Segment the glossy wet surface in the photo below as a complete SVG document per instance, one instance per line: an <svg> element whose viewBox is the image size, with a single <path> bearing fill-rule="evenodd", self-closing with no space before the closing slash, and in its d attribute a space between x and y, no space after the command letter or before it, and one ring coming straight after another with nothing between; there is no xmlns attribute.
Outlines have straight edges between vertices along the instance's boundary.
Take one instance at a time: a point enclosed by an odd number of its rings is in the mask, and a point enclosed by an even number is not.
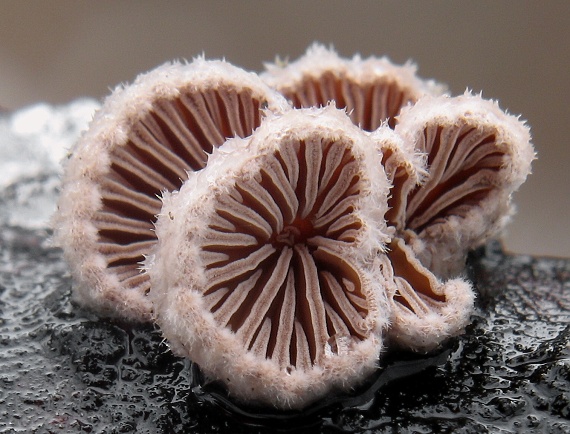
<svg viewBox="0 0 570 434"><path fill-rule="evenodd" d="M329 397L302 412L288 413L248 408L233 403L218 385L204 383L198 369L191 362L172 356L157 330L150 326L133 326L100 319L70 303L71 282L60 251L47 245L48 232L4 226L0 234L0 432L182 433L245 432L335 432L433 432L476 433L489 432L570 433L570 261L504 255L495 243L471 256L470 270L479 291L479 310L465 335L451 342L440 352L427 356L392 353L383 358L382 367L368 385L351 396Z"/></svg>

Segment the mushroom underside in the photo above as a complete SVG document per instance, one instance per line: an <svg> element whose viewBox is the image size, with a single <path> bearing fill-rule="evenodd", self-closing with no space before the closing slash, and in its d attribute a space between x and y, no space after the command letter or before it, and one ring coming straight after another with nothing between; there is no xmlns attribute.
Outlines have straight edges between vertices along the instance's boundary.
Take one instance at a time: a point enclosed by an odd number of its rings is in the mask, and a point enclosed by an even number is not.
<svg viewBox="0 0 570 434"><path fill-rule="evenodd" d="M148 275L140 270L140 264L156 242L154 227L155 216L159 213L162 205L160 197L163 192L179 189L187 176L187 172L203 168L212 149L221 145L228 137L249 135L261 122L261 109L265 104L265 100L254 96L252 90L219 86L206 89L181 89L179 97L168 99L157 99L146 114L132 123L126 142L112 147L109 155L111 163L107 173L100 181L101 206L93 217L93 223L97 229L99 237L98 251L103 256L109 270L117 276L123 288L146 294L150 288Z"/></svg>
<svg viewBox="0 0 570 434"><path fill-rule="evenodd" d="M327 352L337 354L354 342L368 338L369 331L364 320L368 314L370 301L362 287L361 270L349 255L363 225L355 212L361 186L357 162L345 143L314 138L287 143L261 162L258 174L243 181L238 180L227 195L218 199L201 248L208 284L203 293L204 301L219 324L232 330L247 350L276 361L282 367L308 368L320 362Z"/></svg>
<svg viewBox="0 0 570 434"><path fill-rule="evenodd" d="M395 80L388 77L380 77L375 81L364 82L333 71L325 71L319 75L304 75L295 85L287 85L277 89L297 108L304 108L325 106L332 101L337 108L346 110L354 124L367 131L373 131L382 125L385 120L392 129L396 123L396 117L403 106L415 101L416 97L411 90L403 87Z"/></svg>

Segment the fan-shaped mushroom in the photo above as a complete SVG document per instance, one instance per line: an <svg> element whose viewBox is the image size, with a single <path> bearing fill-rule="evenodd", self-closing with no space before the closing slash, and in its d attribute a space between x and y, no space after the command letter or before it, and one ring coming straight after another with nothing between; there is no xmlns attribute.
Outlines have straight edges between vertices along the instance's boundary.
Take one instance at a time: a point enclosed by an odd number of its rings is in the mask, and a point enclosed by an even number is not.
<svg viewBox="0 0 570 434"><path fill-rule="evenodd" d="M395 220L404 222L396 227L427 268L441 277L449 277L461 273L464 267L467 252L483 244L502 229L512 213L511 204L511 194L519 188L529 174L534 151L530 141L529 129L517 118L504 113L495 103L475 95L466 94L458 97L425 97L412 107L404 110L395 131L407 142L426 157L428 175L421 185L403 187L400 195L406 197L406 206Z"/></svg>
<svg viewBox="0 0 570 434"><path fill-rule="evenodd" d="M150 320L151 306L146 296L149 289L148 277L139 266L156 241L152 224L162 205L158 197L163 191L177 189L187 177L186 171L201 169L205 165L208 153L225 141L227 137L247 137L260 123L266 106L278 112L286 106L285 100L269 88L254 74L248 73L225 62L198 59L190 64L166 64L138 77L132 85L118 88L109 97L73 150L66 164L62 190L55 222L57 240L62 246L75 280L74 295L77 301L95 308L104 314L119 315L134 320Z"/></svg>
<svg viewBox="0 0 570 434"><path fill-rule="evenodd" d="M396 123L396 118L402 107L414 102L424 94L440 94L444 87L431 81L420 80L415 74L416 67L410 63L403 66L396 66L385 57L361 59L359 55L349 59L340 58L336 52L314 43L301 58L287 65L278 64L266 64L267 72L262 75L263 79L289 99L294 107L319 107L334 101L337 108L345 108L355 124L367 131L373 131L386 121L393 128Z"/></svg>
<svg viewBox="0 0 570 434"><path fill-rule="evenodd" d="M517 119L504 113L492 102L469 94L459 97L424 97L413 106L403 110L395 130L402 143L390 152L398 138L383 128L372 134L384 151L384 162L392 187L391 208L387 215L388 224L396 228L396 233L389 245L387 256L382 256L384 277L393 284L389 297L393 314L389 334L391 341L400 346L422 351L432 350L448 337L458 334L467 324L473 308L474 296L470 284L457 276L463 272L468 251L482 244L501 229L509 216L511 195L528 175L534 154L528 129ZM404 155L412 149L424 154L427 174L421 175L423 168Z"/></svg>
<svg viewBox="0 0 570 434"><path fill-rule="evenodd" d="M324 109L294 110L265 120L249 139L231 139L213 153L203 171L191 174L179 192L165 195L163 208L157 222L158 244L155 255L148 262L157 322L176 353L186 355L199 364L207 374L226 383L230 392L240 398L297 409L336 388L347 389L361 381L375 368L389 314L379 257L389 236L384 220L389 185L381 165L381 155L368 136L352 124L344 112L329 107Z"/></svg>

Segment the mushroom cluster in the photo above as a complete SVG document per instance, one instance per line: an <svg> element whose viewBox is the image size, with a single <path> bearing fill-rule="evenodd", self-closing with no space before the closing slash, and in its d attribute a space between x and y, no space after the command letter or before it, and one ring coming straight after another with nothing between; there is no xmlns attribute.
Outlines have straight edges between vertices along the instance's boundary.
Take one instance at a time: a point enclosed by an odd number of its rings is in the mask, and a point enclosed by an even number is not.
<svg viewBox="0 0 570 434"><path fill-rule="evenodd" d="M501 111L496 103L468 93L455 97L444 94L444 86L417 78L413 65L395 66L386 59L340 58L335 52L315 44L297 62L270 66L259 76L223 62L199 58L188 64L171 63L139 76L132 85L115 89L67 159L58 210L54 219L55 235L72 269L75 300L104 314L134 321L157 321L174 352L196 361L208 376L225 383L231 395L248 402L284 408L301 408L335 390L350 390L367 378L377 367L380 354L392 346L424 352L433 350L467 326L475 302L472 286L462 275L468 251L482 244L500 231L512 214L511 195L526 179L534 153L525 123Z"/></svg>

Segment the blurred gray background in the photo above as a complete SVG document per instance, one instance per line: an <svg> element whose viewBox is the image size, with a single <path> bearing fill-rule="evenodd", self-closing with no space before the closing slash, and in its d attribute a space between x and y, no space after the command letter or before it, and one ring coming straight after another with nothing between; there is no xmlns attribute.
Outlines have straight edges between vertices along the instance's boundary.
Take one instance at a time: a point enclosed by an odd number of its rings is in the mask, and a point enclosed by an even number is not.
<svg viewBox="0 0 570 434"><path fill-rule="evenodd" d="M262 70L262 62L271 61L277 56L296 60L313 40L331 44L344 56L386 55L398 64L410 59L418 64L420 76L447 83L454 95L468 88L500 101L501 107L528 120L539 157L533 166L534 173L516 196L518 212L505 237L506 249L516 252L570 257L570 170L570 1L457 2L445 1L253 1L124 1L1 1L0 5L0 107L11 111L41 101L53 104L64 104L79 97L88 96L101 99L118 83L132 81L136 75L170 59L191 58L204 52L207 58L224 58L249 70Z"/></svg>

